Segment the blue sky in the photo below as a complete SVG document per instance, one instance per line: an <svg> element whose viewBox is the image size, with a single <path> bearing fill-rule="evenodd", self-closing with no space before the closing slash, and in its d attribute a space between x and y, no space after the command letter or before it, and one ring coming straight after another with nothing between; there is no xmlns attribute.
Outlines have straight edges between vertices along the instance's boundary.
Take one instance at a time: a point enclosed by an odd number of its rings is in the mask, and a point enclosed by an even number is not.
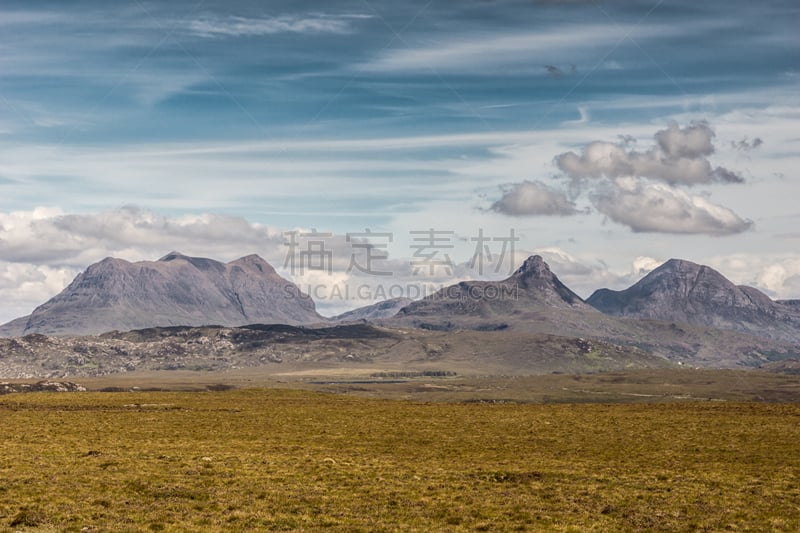
<svg viewBox="0 0 800 533"><path fill-rule="evenodd" d="M800 210L797 206L800 132L799 6L795 2L581 1L439 1L220 2L198 0L168 2L3 2L0 12L0 295L6 303L0 320L24 314L59 290L81 269L109 254L132 260L154 259L173 249L226 260L256 252L278 266L284 263L286 230L315 228L333 234L329 243L345 264L351 248L344 235L368 229L393 233L387 250L402 283L415 281L406 270L414 252L411 231L432 228L454 232L452 260L461 267L437 277L436 282L479 276L467 268L479 229L498 239L513 230L519 238L517 263L526 253L541 252L560 276L585 297L598 286L623 287L664 259L680 257L712 265L737 282L756 285L775 297L800 297ZM339 264L333 274L293 276L300 283L356 283L354 276ZM319 302L331 312L358 305L356 300Z"/></svg>

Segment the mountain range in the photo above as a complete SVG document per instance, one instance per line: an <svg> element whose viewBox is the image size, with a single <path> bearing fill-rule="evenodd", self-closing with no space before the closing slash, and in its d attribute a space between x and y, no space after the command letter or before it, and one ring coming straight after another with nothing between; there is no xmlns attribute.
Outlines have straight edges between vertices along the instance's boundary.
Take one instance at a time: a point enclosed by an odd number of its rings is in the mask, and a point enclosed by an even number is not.
<svg viewBox="0 0 800 533"><path fill-rule="evenodd" d="M381 327L414 331L477 331L505 333L509 335L552 335L562 338L584 338L612 344L632 346L678 363L706 366L755 366L800 355L800 305L797 300L775 301L755 288L735 285L712 268L673 258L621 292L601 288L585 301L557 278L540 255L529 257L509 278L499 281L466 281L445 288L419 301L399 299L381 302L328 319L318 314L312 300L255 254L227 263L172 252L157 261L130 262L108 258L87 268L66 289L28 315L0 327L0 336L15 337L32 334L61 335L92 335L114 330L121 331L170 326L242 326L250 324L274 324L318 326L366 321Z"/></svg>
<svg viewBox="0 0 800 533"><path fill-rule="evenodd" d="M509 278L496 282L463 282L443 289L433 295L404 307L393 317L378 322L387 326L417 328L432 330L502 330L585 338L638 347L682 364L716 367L756 367L771 361L800 356L800 312L790 304L775 302L753 287L738 287L711 269L685 261L669 261L640 282L650 287L648 291L633 288L618 292L602 290L585 301L563 284L540 256L532 256ZM616 302L629 312L624 313L607 309L598 302L617 294ZM633 301L638 294L644 302L653 300L653 310L646 306L635 307ZM696 280L691 291L686 286L688 278ZM732 302L723 306L718 302Z"/></svg>

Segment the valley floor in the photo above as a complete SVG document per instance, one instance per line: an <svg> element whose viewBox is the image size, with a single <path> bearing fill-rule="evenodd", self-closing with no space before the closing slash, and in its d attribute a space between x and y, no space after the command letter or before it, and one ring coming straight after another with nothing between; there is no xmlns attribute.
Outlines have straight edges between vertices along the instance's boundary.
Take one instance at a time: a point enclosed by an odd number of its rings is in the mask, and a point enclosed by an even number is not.
<svg viewBox="0 0 800 533"><path fill-rule="evenodd" d="M461 403L383 400L288 389L241 389L212 392L29 393L0 396L0 416L4 435L0 445L0 531L242 531L246 530L433 531L800 531L800 408L797 404L682 400L641 404L573 404Z"/></svg>

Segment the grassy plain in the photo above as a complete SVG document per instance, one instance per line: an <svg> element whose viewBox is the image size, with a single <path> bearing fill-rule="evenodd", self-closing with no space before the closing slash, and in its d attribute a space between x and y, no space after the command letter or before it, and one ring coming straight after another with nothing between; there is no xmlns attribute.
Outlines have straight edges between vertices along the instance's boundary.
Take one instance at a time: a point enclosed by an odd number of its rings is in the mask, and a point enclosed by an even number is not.
<svg viewBox="0 0 800 533"><path fill-rule="evenodd" d="M295 390L253 390L217 392L159 392L14 394L0 397L0 531L244 531L248 530L445 531L800 531L800 405L784 403L678 402L639 404L536 404L432 403L368 399Z"/></svg>

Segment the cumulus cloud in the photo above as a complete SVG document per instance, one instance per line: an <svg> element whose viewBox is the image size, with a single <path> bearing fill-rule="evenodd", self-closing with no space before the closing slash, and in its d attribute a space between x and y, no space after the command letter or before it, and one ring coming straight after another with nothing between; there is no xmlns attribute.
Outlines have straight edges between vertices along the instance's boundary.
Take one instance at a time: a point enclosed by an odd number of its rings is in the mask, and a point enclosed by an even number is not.
<svg viewBox="0 0 800 533"><path fill-rule="evenodd" d="M654 136L660 148L669 158L688 158L692 159L710 155L715 151L712 141L715 134L706 122L698 122L682 128L676 123L671 123L667 129L658 131Z"/></svg>
<svg viewBox="0 0 800 533"><path fill-rule="evenodd" d="M682 128L676 123L670 124L668 128L655 133L654 138L657 144L645 152L628 149L629 142L614 143L601 141L592 142L585 146L580 154L570 151L556 156L555 162L559 169L573 179L633 177L640 177L663 182L672 185L696 185L716 182L739 183L744 181L742 177L730 170L720 167L713 167L708 158L714 151L713 139L715 134L706 122L698 122Z"/></svg>
<svg viewBox="0 0 800 533"><path fill-rule="evenodd" d="M565 216L577 213L574 203L568 199L564 192L554 189L539 181L525 181L505 187L501 199L493 203L490 209L497 212L512 216L552 215Z"/></svg>
<svg viewBox="0 0 800 533"><path fill-rule="evenodd" d="M783 290L784 288L792 299L800 299L800 274L796 274L785 279L783 283Z"/></svg>
<svg viewBox="0 0 800 533"><path fill-rule="evenodd" d="M643 256L637 256L633 261L631 267L631 276L635 278L634 283L664 263L651 257Z"/></svg>
<svg viewBox="0 0 800 533"><path fill-rule="evenodd" d="M4 302L0 310L0 323L4 323L9 320L29 313L37 306L63 289L78 273L78 269L66 268L56 268L45 265L40 265L25 263L11 263L0 260L0 301Z"/></svg>
<svg viewBox="0 0 800 533"><path fill-rule="evenodd" d="M719 256L710 258L707 263L721 272L735 283L757 287L772 297L778 299L800 299L800 255L794 253L772 254L754 254L740 253L731 255Z"/></svg>
<svg viewBox="0 0 800 533"><path fill-rule="evenodd" d="M643 151L632 149L635 139L620 136L618 142L593 141L589 143L578 153L571 151L555 156L555 164L570 180L570 189L573 198L588 190L590 200L596 209L613 221L626 225L636 232L654 232L688 234L728 235L742 232L751 227L753 223L743 219L728 208L712 203L706 197L688 194L680 188L712 183L740 183L745 180L736 172L720 166L713 166L709 158L715 151L713 130L707 122L694 122L682 127L675 122L655 133L653 146Z"/></svg>
<svg viewBox="0 0 800 533"><path fill-rule="evenodd" d="M729 209L711 202L701 196L690 195L680 190L661 184L648 184L636 179L628 182L619 182L598 190L592 196L593 203L598 210L612 220L629 227L635 232L652 232L682 234L728 235L742 232L752 227L752 222L743 219Z"/></svg>

